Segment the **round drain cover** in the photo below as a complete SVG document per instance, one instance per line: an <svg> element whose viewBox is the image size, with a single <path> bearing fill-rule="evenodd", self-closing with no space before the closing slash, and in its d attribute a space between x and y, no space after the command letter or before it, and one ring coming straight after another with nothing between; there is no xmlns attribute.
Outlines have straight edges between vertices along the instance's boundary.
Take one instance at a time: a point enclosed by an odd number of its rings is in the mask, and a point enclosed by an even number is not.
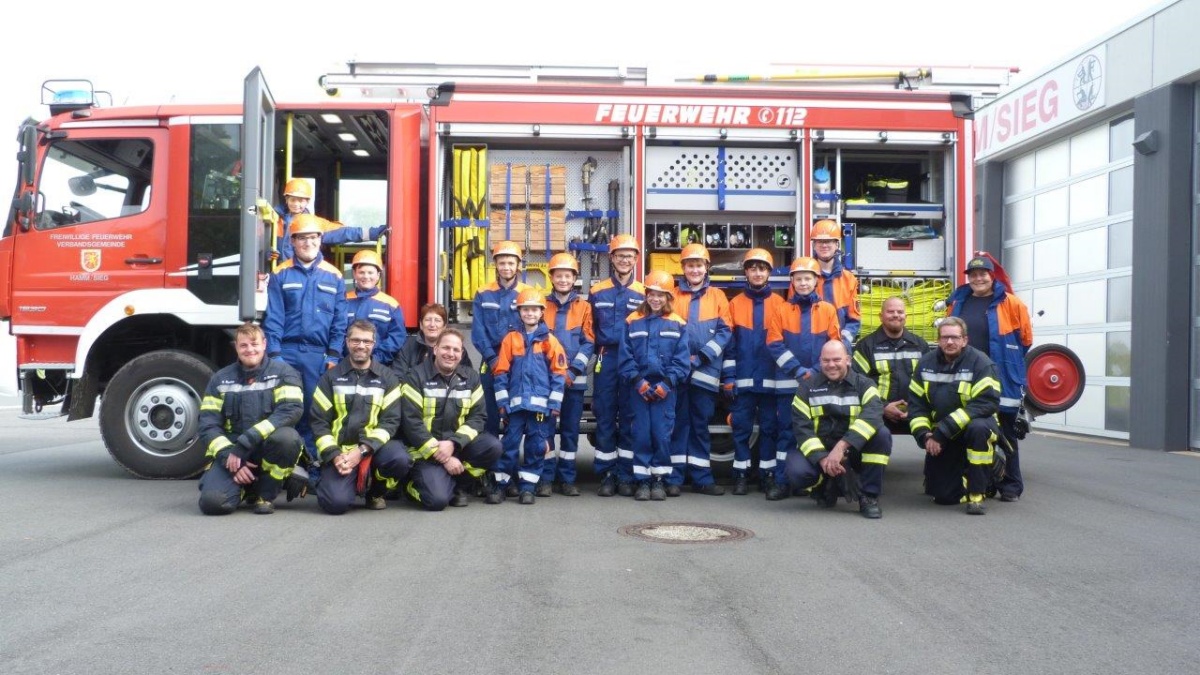
<svg viewBox="0 0 1200 675"><path fill-rule="evenodd" d="M754 536L752 531L734 526L710 523L678 522L664 522L662 523L646 523L623 526L617 531L621 534L652 542L674 544L703 543L723 543L743 540Z"/></svg>

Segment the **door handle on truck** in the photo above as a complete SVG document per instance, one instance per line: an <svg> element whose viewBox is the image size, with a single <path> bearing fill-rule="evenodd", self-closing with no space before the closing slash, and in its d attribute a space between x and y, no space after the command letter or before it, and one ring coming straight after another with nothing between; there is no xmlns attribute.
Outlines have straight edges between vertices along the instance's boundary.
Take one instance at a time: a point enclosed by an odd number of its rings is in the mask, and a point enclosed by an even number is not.
<svg viewBox="0 0 1200 675"><path fill-rule="evenodd" d="M160 264L163 262L163 258L154 257L133 257L125 259L125 263L130 265L141 264Z"/></svg>

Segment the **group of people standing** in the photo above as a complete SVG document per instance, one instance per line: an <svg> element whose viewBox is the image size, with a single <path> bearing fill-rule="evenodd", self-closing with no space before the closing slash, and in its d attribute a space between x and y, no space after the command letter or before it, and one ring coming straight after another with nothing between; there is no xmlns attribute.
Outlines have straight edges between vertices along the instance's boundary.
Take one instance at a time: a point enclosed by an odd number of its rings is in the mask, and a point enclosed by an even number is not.
<svg viewBox="0 0 1200 675"><path fill-rule="evenodd" d="M984 513L983 497L994 490L1006 501L1016 501L1022 491L1014 423L1024 385L1024 356L1032 337L1027 309L996 276L991 258L974 258L967 266L968 283L954 292L933 349L905 327L905 303L898 297L883 302L880 329L859 339L858 279L840 264L840 228L832 221L818 221L810 232L815 256L792 260L786 294L772 290L773 256L764 249L750 249L742 259L747 287L731 300L710 282L711 254L699 243L681 250L682 281L659 269L635 279L640 247L631 235L615 235L609 242L610 275L580 295L578 260L564 252L549 259L550 290L547 294L518 280L524 253L516 243L502 240L491 249L496 278L474 297L471 341L482 359L477 369L468 362L463 335L446 327L446 311L436 304L422 307L418 334L407 338L398 303L377 288L383 265L373 250L354 257L354 288L347 291L340 271L321 258L320 245L328 229L303 212L292 217L287 232L292 252L271 276L265 331L248 323L235 336L239 362L218 372L205 395L200 426L212 463L201 482L201 508L207 513L229 513L244 501L266 514L285 483L291 497L315 483L318 503L328 513L345 513L359 494L369 509L385 508L389 494L407 494L428 510L465 505L474 491L492 505L513 498L526 505L553 493L578 497L576 461L585 393L591 384L598 494L659 502L684 490L719 497L726 490L713 479L708 426L721 396L728 402L735 449L732 493L744 496L756 480L768 501L806 492L827 507L846 497L867 518L880 518L884 475L895 433L911 434L926 452L925 489L939 503L966 503L968 514Z"/></svg>

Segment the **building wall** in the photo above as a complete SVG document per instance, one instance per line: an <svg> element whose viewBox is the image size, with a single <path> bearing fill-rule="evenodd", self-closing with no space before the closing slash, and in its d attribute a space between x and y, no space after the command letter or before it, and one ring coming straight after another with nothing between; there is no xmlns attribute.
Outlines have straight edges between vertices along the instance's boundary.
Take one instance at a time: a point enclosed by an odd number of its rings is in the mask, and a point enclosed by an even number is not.
<svg viewBox="0 0 1200 675"><path fill-rule="evenodd" d="M1059 101L1068 110L1061 121L1040 118L1000 144L983 143L977 166L976 238L984 249L999 251L1017 292L1030 307L1037 344L1052 342L1068 345L1082 359L1087 375L1083 397L1070 411L1038 418L1037 427L1129 439L1134 445L1175 450L1200 446L1200 279L1198 163L1200 52L1196 47L1196 26L1200 25L1200 0L1178 0L1117 29L1071 58L978 110L976 132L984 119L994 127L1001 110L1016 111L1054 79L1063 95L1070 92L1070 79L1060 79L1090 55L1100 55L1104 68L1100 104L1082 114L1069 108L1070 98Z"/></svg>

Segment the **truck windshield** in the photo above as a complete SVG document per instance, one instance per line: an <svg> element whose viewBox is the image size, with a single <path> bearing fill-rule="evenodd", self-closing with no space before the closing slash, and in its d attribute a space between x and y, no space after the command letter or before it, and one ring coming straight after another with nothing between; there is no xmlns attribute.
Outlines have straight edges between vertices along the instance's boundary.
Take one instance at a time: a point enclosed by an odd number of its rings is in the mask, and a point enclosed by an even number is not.
<svg viewBox="0 0 1200 675"><path fill-rule="evenodd" d="M56 142L47 153L38 186L40 202L43 208L36 225L38 229L50 229L142 213L149 206L151 173L153 158L153 144L147 139L127 139L65 140Z"/></svg>

